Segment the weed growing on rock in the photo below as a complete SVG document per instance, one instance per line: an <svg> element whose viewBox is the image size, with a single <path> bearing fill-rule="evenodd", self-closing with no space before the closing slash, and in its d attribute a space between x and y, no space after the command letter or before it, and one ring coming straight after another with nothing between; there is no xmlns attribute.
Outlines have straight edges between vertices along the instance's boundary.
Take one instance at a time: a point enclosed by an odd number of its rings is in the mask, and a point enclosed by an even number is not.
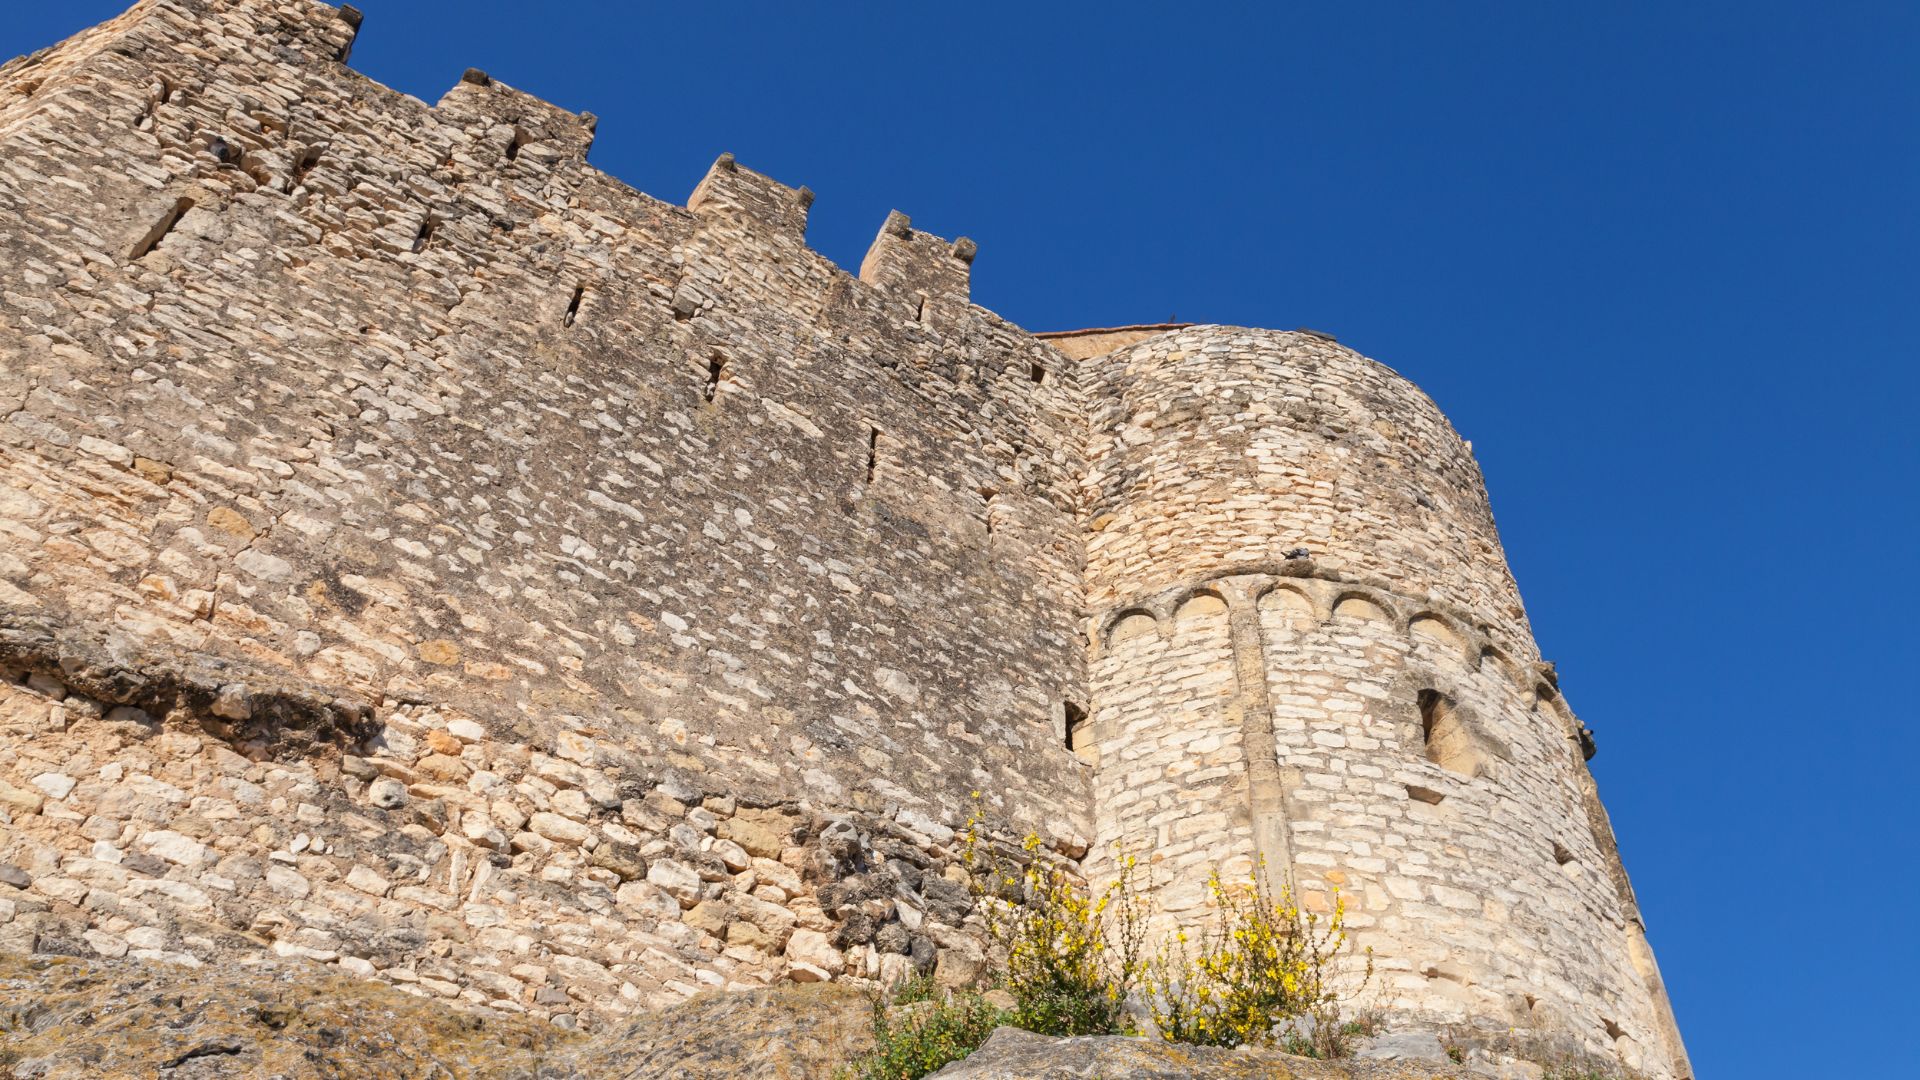
<svg viewBox="0 0 1920 1080"><path fill-rule="evenodd" d="M973 991L943 991L926 977L914 977L873 998L872 1028L875 1047L857 1063L838 1072L836 1080L916 1080L954 1061L962 1059L979 1047L996 1027L1009 1022L1009 1014Z"/></svg>

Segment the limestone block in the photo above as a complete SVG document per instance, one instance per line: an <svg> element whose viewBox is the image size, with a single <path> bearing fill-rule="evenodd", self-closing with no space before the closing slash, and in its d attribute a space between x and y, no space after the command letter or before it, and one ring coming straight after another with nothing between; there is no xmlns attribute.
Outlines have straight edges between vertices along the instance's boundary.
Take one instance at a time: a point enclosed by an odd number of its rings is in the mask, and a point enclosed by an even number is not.
<svg viewBox="0 0 1920 1080"><path fill-rule="evenodd" d="M594 834L591 828L577 821L549 812L536 812L530 816L528 827L536 834L546 839L569 846L579 846L587 842Z"/></svg>
<svg viewBox="0 0 1920 1080"><path fill-rule="evenodd" d="M951 987L965 987L975 984L984 972L986 960L983 950L969 938L953 938L949 946L939 950L933 977L941 985Z"/></svg>
<svg viewBox="0 0 1920 1080"><path fill-rule="evenodd" d="M32 784L46 794L49 799L64 800L73 789L77 782L74 778L58 772L43 772L32 778Z"/></svg>
<svg viewBox="0 0 1920 1080"><path fill-rule="evenodd" d="M693 907L703 896L703 883L697 870L678 860L661 858L652 860L646 871L646 880L671 895L684 907Z"/></svg>
<svg viewBox="0 0 1920 1080"><path fill-rule="evenodd" d="M374 871L364 866L356 865L349 871L345 879L348 885L363 892L376 896L384 896L392 886L389 881Z"/></svg>
<svg viewBox="0 0 1920 1080"><path fill-rule="evenodd" d="M737 843L752 856L776 860L789 845L788 837L795 819L777 811L754 808L742 808L720 826L721 836Z"/></svg>
<svg viewBox="0 0 1920 1080"><path fill-rule="evenodd" d="M588 861L592 865L612 871L623 881L632 881L647 877L648 865L635 845L613 841L599 843L593 850Z"/></svg>
<svg viewBox="0 0 1920 1080"><path fill-rule="evenodd" d="M13 810L27 814L37 814L46 800L40 793L21 789L0 781L0 804Z"/></svg>
<svg viewBox="0 0 1920 1080"><path fill-rule="evenodd" d="M206 846L182 834L168 830L156 830L143 833L137 842L140 847L151 854L188 868L196 868L209 859L210 851Z"/></svg>
<svg viewBox="0 0 1920 1080"><path fill-rule="evenodd" d="M797 929L788 938L784 951L791 968L796 969L796 981L824 981L845 971L845 956L833 946L825 934L808 929ZM823 976L818 980L800 978L797 972L803 968L809 976L819 974Z"/></svg>
<svg viewBox="0 0 1920 1080"><path fill-rule="evenodd" d="M683 916L683 922L687 925L707 933L721 937L731 920L732 914L730 906L722 901L714 900L706 900L697 904Z"/></svg>
<svg viewBox="0 0 1920 1080"><path fill-rule="evenodd" d="M714 841L709 849L710 853L719 859L729 870L737 872L747 871L752 866L752 858L742 846L732 840L720 839Z"/></svg>
<svg viewBox="0 0 1920 1080"><path fill-rule="evenodd" d="M407 785L390 777L383 777L369 783L367 791L368 801L374 806L384 809L394 809L405 805L408 800Z"/></svg>

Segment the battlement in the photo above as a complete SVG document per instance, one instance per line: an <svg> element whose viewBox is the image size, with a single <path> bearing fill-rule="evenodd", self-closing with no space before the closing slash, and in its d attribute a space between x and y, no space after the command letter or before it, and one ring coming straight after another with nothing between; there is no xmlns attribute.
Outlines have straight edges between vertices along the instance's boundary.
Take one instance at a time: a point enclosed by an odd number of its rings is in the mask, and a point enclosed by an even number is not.
<svg viewBox="0 0 1920 1080"><path fill-rule="evenodd" d="M458 83L441 98L435 107L447 120L477 122L490 127L486 141L498 148L503 161L529 160L551 165L570 158L584 160L591 146L597 121L593 114L572 112L499 82L478 69L468 69Z"/></svg>
<svg viewBox="0 0 1920 1080"><path fill-rule="evenodd" d="M732 153L722 153L688 199L687 209L701 215L722 214L736 218L756 229L798 240L805 236L808 211L814 199L811 189L788 187L764 175L738 165Z"/></svg>
<svg viewBox="0 0 1920 1080"><path fill-rule="evenodd" d="M977 254L977 244L964 236L951 242L912 228L909 216L894 210L887 218L862 261L858 276L861 281L901 296L915 296L938 303L965 303L970 295L970 268Z"/></svg>

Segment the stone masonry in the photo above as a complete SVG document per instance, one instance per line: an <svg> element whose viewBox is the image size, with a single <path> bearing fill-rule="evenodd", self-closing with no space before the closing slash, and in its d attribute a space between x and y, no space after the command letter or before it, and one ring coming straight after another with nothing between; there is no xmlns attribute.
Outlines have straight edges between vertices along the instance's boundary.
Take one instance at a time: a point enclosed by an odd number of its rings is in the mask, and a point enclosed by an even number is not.
<svg viewBox="0 0 1920 1080"><path fill-rule="evenodd" d="M360 15L307 0L145 0L119 18L0 68L0 889L0 947L200 964L296 955L421 993L585 1026L714 986L979 973L982 949L954 838L979 795L995 829L1043 836L1049 853L1097 880L1118 849L1146 855L1163 919L1197 919L1208 867L1265 868L1319 907L1339 888L1393 1010L1413 1021L1522 1031L1669 1080L1691 1073L1586 761L1593 745L1534 646L1470 450L1416 387L1320 334L1174 325L1035 336L969 302L972 242L940 240L891 215L855 276L805 246L810 191L783 186L722 155L682 207L638 193L585 163L595 124L471 70L433 106L375 84L346 67Z"/></svg>

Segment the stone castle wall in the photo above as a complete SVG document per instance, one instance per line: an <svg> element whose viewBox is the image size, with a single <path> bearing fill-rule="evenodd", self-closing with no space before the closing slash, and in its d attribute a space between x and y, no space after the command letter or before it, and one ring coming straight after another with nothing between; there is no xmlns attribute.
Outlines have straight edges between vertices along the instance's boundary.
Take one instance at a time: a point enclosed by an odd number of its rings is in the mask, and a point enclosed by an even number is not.
<svg viewBox="0 0 1920 1080"><path fill-rule="evenodd" d="M721 157L682 208L636 192L585 164L594 124L472 71L431 107L347 69L358 14L303 0L146 0L120 18L0 72L0 323L0 736L13 754L0 768L0 931L10 946L208 962L279 951L473 1003L588 1021L713 986L938 970L961 981L980 959L952 837L978 791L999 826L1043 834L1058 857L1146 844L1170 915L1198 916L1206 865L1281 867L1317 903L1338 884L1398 1003L1431 1018L1535 1025L1667 1077L1686 1070L1572 718L1534 648L1473 459L1433 404L1389 371L1315 335L1200 327L1124 328L1050 345L968 301L972 249L888 218L856 276L805 247L810 195Z"/></svg>
<svg viewBox="0 0 1920 1080"><path fill-rule="evenodd" d="M1441 1022L1504 1016L1517 1027L1572 1032L1588 1048L1662 1075L1680 1047L1640 942L1640 923L1604 818L1593 819L1581 728L1560 702L1550 667L1539 663L1472 457L1432 402L1394 372L1314 334L1196 327L1158 335L1088 360L1082 369L1095 422L1088 452L1088 586L1093 652L1086 756L1095 762L1096 852L1137 846L1174 915L1204 907L1206 873L1221 863L1228 877L1260 864L1293 883L1307 908L1328 911L1339 889L1358 946L1372 948L1384 995Z"/></svg>
<svg viewBox="0 0 1920 1080"><path fill-rule="evenodd" d="M1 655L17 759L8 856L30 880L20 944L75 942L211 960L249 941L491 1003L548 1012L625 1007L706 984L881 971L881 955L929 967L947 943L918 874L945 868L948 833L980 789L1003 820L1072 842L1088 830L1084 780L1056 732L1080 679L1077 400L1057 354L967 301L967 250L889 220L858 280L804 247L807 196L722 159L683 209L637 193L583 164L592 124L472 73L431 108L343 68L355 20L316 3L148 2L112 24L0 71L6 334L0 338L0 600L13 633ZM885 859L874 843L899 847L891 884L821 915L798 899ZM860 855L797 877L830 809L861 822ZM759 845L730 841L724 806L775 820Z"/></svg>

